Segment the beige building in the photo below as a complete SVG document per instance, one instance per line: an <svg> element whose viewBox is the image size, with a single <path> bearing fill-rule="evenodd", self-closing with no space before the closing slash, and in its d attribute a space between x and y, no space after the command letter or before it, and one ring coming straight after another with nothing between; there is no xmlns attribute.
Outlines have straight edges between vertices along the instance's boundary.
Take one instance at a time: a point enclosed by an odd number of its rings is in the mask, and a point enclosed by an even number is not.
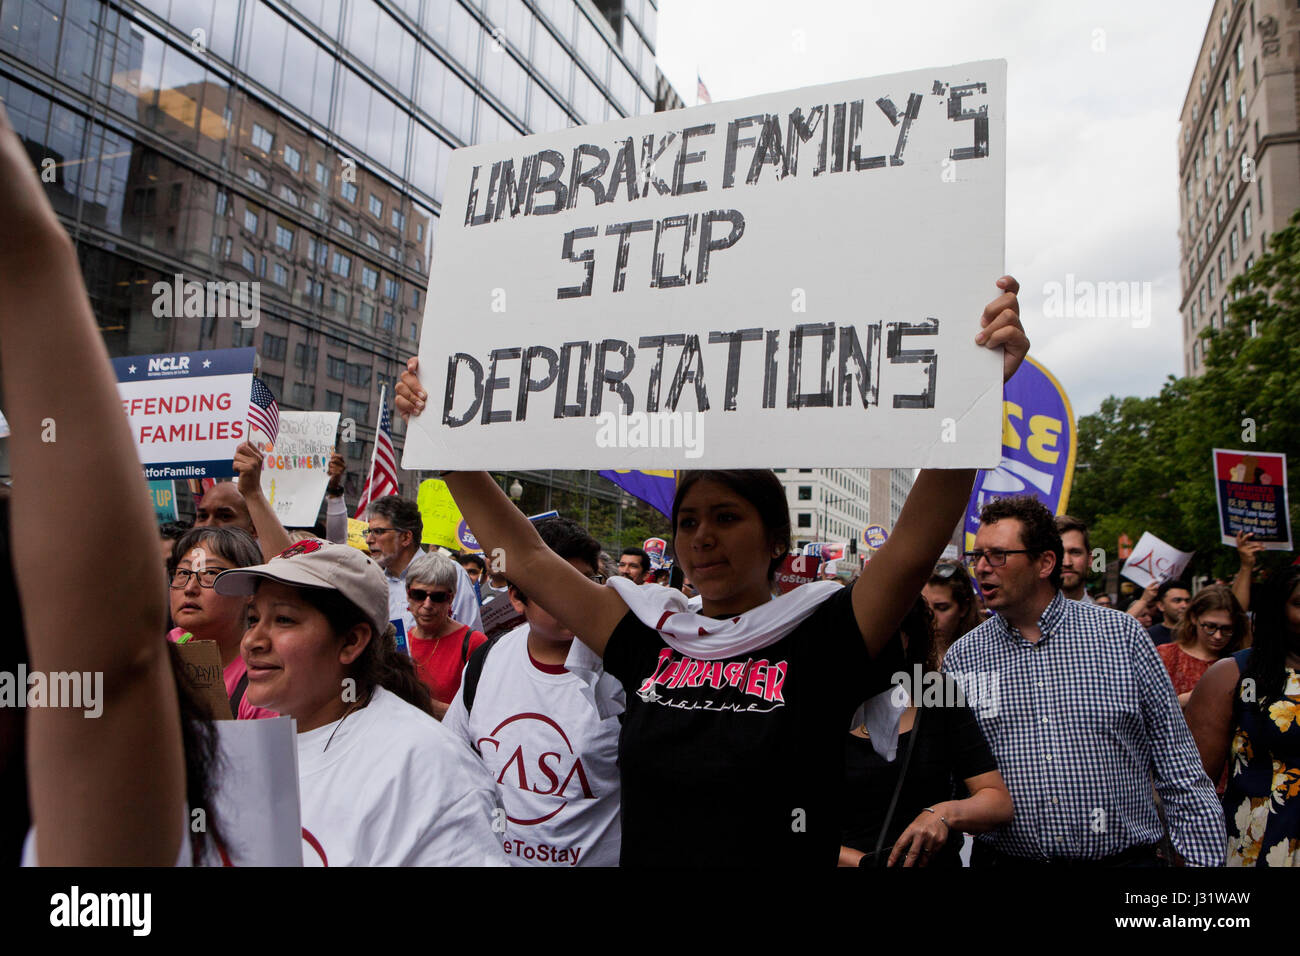
<svg viewBox="0 0 1300 956"><path fill-rule="evenodd" d="M876 524L891 532L911 486L913 473L911 469L774 469L785 488L791 516L793 534L792 543L800 548L811 542L844 542L857 539L859 554L866 553L861 536L868 526Z"/></svg>
<svg viewBox="0 0 1300 956"><path fill-rule="evenodd" d="M1300 203L1300 9L1282 0L1218 0L1212 12L1182 111L1179 146L1180 262L1185 375L1198 375L1204 371L1207 343L1199 336L1207 329L1222 328L1228 313L1230 281L1248 269L1263 252L1268 235L1284 226Z"/></svg>

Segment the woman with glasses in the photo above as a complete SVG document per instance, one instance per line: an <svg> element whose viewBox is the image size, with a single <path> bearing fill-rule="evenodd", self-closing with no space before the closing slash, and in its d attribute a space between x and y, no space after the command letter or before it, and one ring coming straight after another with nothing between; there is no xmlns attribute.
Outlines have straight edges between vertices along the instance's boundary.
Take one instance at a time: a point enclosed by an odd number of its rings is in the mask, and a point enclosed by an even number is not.
<svg viewBox="0 0 1300 956"><path fill-rule="evenodd" d="M419 677L433 696L433 715L441 720L459 688L464 667L473 651L487 640L486 635L452 618L451 611L459 577L456 564L442 553L423 553L412 559L405 577L409 609L416 623L407 636L410 655Z"/></svg>
<svg viewBox="0 0 1300 956"><path fill-rule="evenodd" d="M941 561L935 567L921 594L934 614L936 664L940 664L947 650L956 640L982 623L979 603L970 580L962 564L956 561Z"/></svg>
<svg viewBox="0 0 1300 956"><path fill-rule="evenodd" d="M1169 675L1180 704L1185 707L1193 689L1213 663L1234 653L1246 644L1249 631L1248 619L1232 591L1224 585L1214 585L1201 590L1192 600L1183 618L1175 628L1172 641L1156 648Z"/></svg>
<svg viewBox="0 0 1300 956"><path fill-rule="evenodd" d="M254 706L244 698L248 681L246 666L240 655L240 643L247 625L248 598L218 594L214 587L216 577L221 571L261 564L262 556L255 540L242 529L223 526L193 528L177 541L173 553L169 595L172 620L175 626L167 635L171 640L182 644L194 640L215 642L221 658L225 686L233 718L254 719L278 716L274 711Z"/></svg>

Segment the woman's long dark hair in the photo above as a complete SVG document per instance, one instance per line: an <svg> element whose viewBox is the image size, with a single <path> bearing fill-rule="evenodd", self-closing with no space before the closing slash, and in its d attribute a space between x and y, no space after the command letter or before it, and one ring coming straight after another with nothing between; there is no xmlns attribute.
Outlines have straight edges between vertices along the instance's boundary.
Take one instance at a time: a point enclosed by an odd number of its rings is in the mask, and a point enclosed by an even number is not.
<svg viewBox="0 0 1300 956"><path fill-rule="evenodd" d="M678 525L678 514L684 498L692 486L702 480L714 481L725 486L755 507L768 534L769 545L780 552L769 561L768 581L773 580L777 570L790 550L791 524L785 489L773 471L764 469L743 470L695 470L679 472L679 480L672 506L671 522L675 537Z"/></svg>
<svg viewBox="0 0 1300 956"><path fill-rule="evenodd" d="M197 810L203 810L203 826L197 829L193 825L193 815L189 821L193 865L214 862L208 855L209 842L214 849L224 845L215 808L215 781L221 769L216 729L197 693L186 676L177 645L170 641L165 641L178 698L185 768L186 802L191 815Z"/></svg>
<svg viewBox="0 0 1300 956"><path fill-rule="evenodd" d="M1286 681L1286 657L1293 644L1300 643L1296 636L1290 634L1286 614L1286 605L1300 583L1300 566L1291 565L1278 570L1270 581L1263 587L1256 603L1252 650L1243 679L1253 679L1258 705L1262 708L1284 696Z"/></svg>
<svg viewBox="0 0 1300 956"><path fill-rule="evenodd" d="M938 647L935 638L935 621L933 613L928 603L923 596L918 596L906 613L899 626L899 631L907 638L905 657L906 665L909 670L916 664L920 664L925 672L939 670Z"/></svg>
<svg viewBox="0 0 1300 956"><path fill-rule="evenodd" d="M375 687L382 687L424 712L433 715L432 696L417 674L410 657L397 650L394 628L390 625L382 635L374 633L359 657L352 664L348 675L357 681L358 700L366 699ZM358 624L372 624L364 612L337 590L301 586L298 590L306 602L325 616L336 636L341 637Z"/></svg>

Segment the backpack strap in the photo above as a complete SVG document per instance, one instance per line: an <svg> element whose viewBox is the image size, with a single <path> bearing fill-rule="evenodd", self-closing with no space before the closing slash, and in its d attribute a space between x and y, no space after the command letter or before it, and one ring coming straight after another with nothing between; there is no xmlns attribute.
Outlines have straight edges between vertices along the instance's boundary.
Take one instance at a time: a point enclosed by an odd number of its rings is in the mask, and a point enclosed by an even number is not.
<svg viewBox="0 0 1300 956"><path fill-rule="evenodd" d="M245 694L249 678L246 669L229 698L231 713L233 719L238 719L239 705Z"/></svg>
<svg viewBox="0 0 1300 956"><path fill-rule="evenodd" d="M478 647L470 654L462 676L463 701L467 714L471 712L473 705L478 683L482 673L486 657L494 643L495 639L488 639Z"/></svg>

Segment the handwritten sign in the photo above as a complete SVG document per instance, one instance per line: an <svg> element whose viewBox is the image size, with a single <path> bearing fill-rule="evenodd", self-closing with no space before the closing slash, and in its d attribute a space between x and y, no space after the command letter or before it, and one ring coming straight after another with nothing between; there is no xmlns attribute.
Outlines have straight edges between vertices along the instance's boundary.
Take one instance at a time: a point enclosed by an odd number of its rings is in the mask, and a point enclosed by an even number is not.
<svg viewBox="0 0 1300 956"><path fill-rule="evenodd" d="M438 250L432 261L419 359L430 408L411 422L402 462L406 469L768 467L775 447L788 460L818 466L994 467L998 459L1002 389L1000 356L973 343L980 314L1004 271L1006 63L987 61L863 79L660 113L459 149L451 157Z"/></svg>
<svg viewBox="0 0 1300 956"><path fill-rule="evenodd" d="M1216 489L1223 544L1235 547L1237 531L1252 532L1255 540L1271 550L1292 550L1287 490L1286 456L1282 454L1217 449L1213 451L1213 464L1216 480Z"/></svg>
<svg viewBox="0 0 1300 956"><path fill-rule="evenodd" d="M1141 536L1131 556L1120 573L1144 588L1155 582L1162 582L1180 577L1193 556L1195 552L1184 552L1174 548L1148 531Z"/></svg>
<svg viewBox="0 0 1300 956"><path fill-rule="evenodd" d="M266 442L264 436L256 443L264 458L261 482L263 491L281 523L287 527L312 527L315 523L328 482L328 464L334 447L339 418L339 412L306 412L284 411L279 413L279 429L274 443Z"/></svg>

